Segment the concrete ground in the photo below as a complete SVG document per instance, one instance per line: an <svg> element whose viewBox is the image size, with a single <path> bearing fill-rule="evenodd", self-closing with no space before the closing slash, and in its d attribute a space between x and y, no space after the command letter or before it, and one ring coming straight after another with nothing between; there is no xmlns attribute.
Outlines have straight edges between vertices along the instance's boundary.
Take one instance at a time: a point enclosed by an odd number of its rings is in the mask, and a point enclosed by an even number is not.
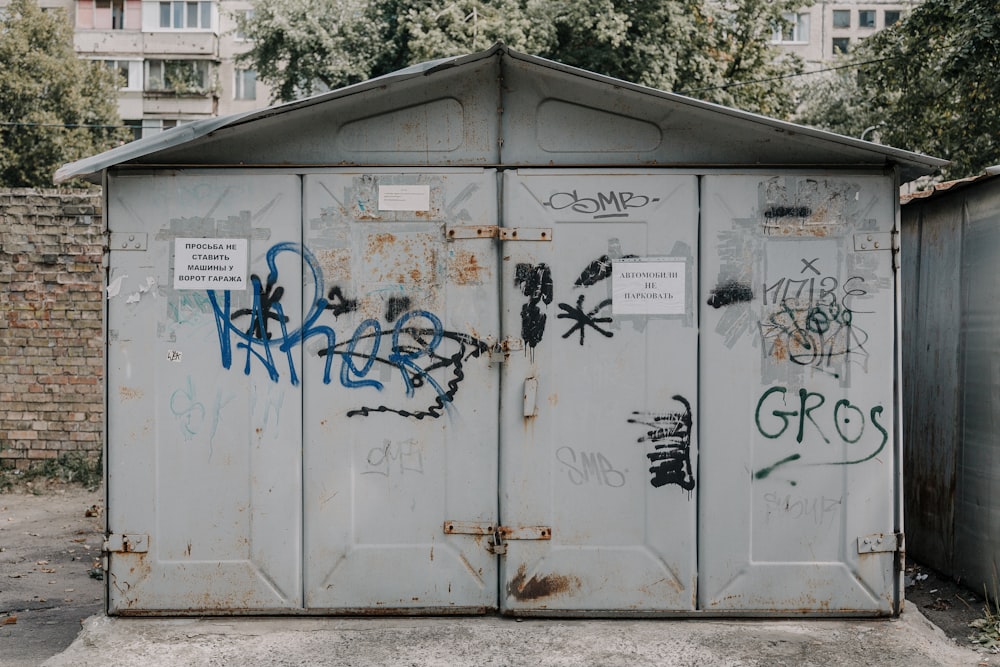
<svg viewBox="0 0 1000 667"><path fill-rule="evenodd" d="M418 618L228 618L160 619L110 618L103 614L103 583L94 578L93 564L101 540L100 493L68 488L43 493L0 494L0 666L14 667L240 666L418 666L557 665L620 666L645 665L760 667L785 666L1000 666L1000 656L974 652L968 643L957 644L908 602L901 618L888 620L838 620L816 619L775 620L715 619L663 620L521 620L496 617Z"/></svg>
<svg viewBox="0 0 1000 667"><path fill-rule="evenodd" d="M125 619L96 616L87 620L80 635L67 650L45 661L44 667L171 666L328 666L373 667L526 665L531 667L584 665L608 667L642 665L758 667L794 666L911 667L990 665L975 651L957 647L915 610L891 621L617 620L518 620L501 618L209 619Z"/></svg>

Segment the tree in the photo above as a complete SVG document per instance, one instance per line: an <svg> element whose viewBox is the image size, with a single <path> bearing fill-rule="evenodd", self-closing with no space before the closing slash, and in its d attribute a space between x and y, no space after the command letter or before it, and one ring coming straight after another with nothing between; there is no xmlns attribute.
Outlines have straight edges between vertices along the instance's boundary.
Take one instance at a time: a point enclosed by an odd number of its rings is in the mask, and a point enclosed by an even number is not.
<svg viewBox="0 0 1000 667"><path fill-rule="evenodd" d="M780 56L771 42L772 32L786 21L784 14L802 6L799 0L375 0L256 0L254 12L237 18L254 44L241 60L275 91L276 99L286 100L317 90L314 81L329 89L384 74L414 63L479 51L500 40L515 49L628 81L667 90L685 91L702 99L785 117L795 104L787 76L801 70L800 60ZM767 83L750 83L763 78Z"/></svg>
<svg viewBox="0 0 1000 667"><path fill-rule="evenodd" d="M858 128L878 128L880 140L887 144L952 160L952 165L944 171L948 179L977 174L987 166L1000 162L1000 63L1000 15L993 0L925 0L901 22L868 38L855 49L850 62L855 66L854 78L842 77L842 84L831 91L826 103L816 104L802 121L858 137ZM854 119L845 118L844 108L854 109Z"/></svg>
<svg viewBox="0 0 1000 667"><path fill-rule="evenodd" d="M7 187L51 187L53 172L63 164L113 147L131 136L121 127L116 108L116 74L99 64L78 59L73 49L71 25L63 12L43 12L33 0L11 0L0 22L0 185Z"/></svg>

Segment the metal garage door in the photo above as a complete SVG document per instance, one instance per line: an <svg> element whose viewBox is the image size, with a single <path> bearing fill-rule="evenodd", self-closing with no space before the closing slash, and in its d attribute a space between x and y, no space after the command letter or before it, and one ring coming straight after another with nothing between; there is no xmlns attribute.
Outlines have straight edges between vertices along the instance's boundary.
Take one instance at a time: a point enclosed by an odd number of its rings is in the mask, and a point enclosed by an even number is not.
<svg viewBox="0 0 1000 667"><path fill-rule="evenodd" d="M894 515L894 276L890 234L894 212L882 177L702 176L656 171L343 169L308 174L191 172L117 176L108 218L112 233L108 324L109 607L112 613L428 613L500 610L513 614L593 614L797 611L887 613L898 599Z"/></svg>

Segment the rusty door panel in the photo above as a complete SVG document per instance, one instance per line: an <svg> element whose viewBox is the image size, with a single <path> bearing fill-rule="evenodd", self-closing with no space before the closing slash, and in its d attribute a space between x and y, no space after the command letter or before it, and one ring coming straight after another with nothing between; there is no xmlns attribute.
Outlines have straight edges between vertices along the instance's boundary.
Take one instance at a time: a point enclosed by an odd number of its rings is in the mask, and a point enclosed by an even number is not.
<svg viewBox="0 0 1000 667"><path fill-rule="evenodd" d="M501 608L508 614L654 613L694 609L696 590L695 548L697 376L696 266L697 248L697 180L692 176L621 172L522 170L505 174L503 227L550 230L551 234L503 243L503 333L518 344L503 367L500 511L503 523L551 526L550 540L509 539L502 565ZM674 277L633 282L620 267L629 267L629 274L668 272Z"/></svg>
<svg viewBox="0 0 1000 667"><path fill-rule="evenodd" d="M273 612L301 607L301 523L300 388L289 379L299 365L297 349L280 350L284 317L292 324L301 321L301 260L296 252L271 252L299 240L301 199L299 178L287 175L201 175L179 172L167 176L116 176L110 186L118 195L109 201L108 218L111 234L144 232L145 248L111 249L108 302L108 525L111 535L143 535L144 552L128 552L129 539L109 554L108 607L112 614ZM177 273L207 274L224 253L246 281L245 289L189 289L174 282ZM189 253L192 261L184 266L177 245L179 239L194 239L208 247L248 244L245 256L210 250Z"/></svg>
<svg viewBox="0 0 1000 667"><path fill-rule="evenodd" d="M444 525L467 522L497 525L497 422L499 372L487 354L499 331L498 258L494 239L472 234L448 234L448 229L497 228L496 172L488 169L446 171L336 171L305 176L306 242L314 268L306 273L306 284L322 284L323 314L316 322L317 336L307 343L304 371L305 559L305 606L309 609L387 613L475 612L497 607L497 562L481 536L445 531Z"/></svg>
<svg viewBox="0 0 1000 667"><path fill-rule="evenodd" d="M705 611L801 612L891 614L899 603L897 555L893 550L860 553L859 540L872 535L891 535L902 528L894 504L897 475L896 284L891 243L875 245L867 239L888 239L895 226L892 180L881 175L764 174L740 176L705 176L702 181L703 285L700 377L703 486L699 498L699 605Z"/></svg>

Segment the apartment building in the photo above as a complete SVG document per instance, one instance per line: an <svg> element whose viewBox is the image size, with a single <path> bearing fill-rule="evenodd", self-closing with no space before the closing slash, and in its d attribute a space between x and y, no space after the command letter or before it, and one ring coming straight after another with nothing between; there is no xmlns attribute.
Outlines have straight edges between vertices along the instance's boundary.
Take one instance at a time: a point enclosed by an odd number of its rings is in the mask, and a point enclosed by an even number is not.
<svg viewBox="0 0 1000 667"><path fill-rule="evenodd" d="M849 53L859 41L897 22L918 4L920 0L818 0L813 4L785 17L791 22L782 30L776 30L772 41L789 52L799 55L806 62L807 70L817 69L835 59L838 54Z"/></svg>
<svg viewBox="0 0 1000 667"><path fill-rule="evenodd" d="M119 114L125 124L131 127L136 138L147 136L189 121L247 111L267 106L270 98L267 88L258 81L254 71L237 67L235 56L249 46L237 30L236 14L251 10L248 0L39 0L43 10L65 10L74 28L74 47L79 57L101 61L119 74Z"/></svg>
<svg viewBox="0 0 1000 667"><path fill-rule="evenodd" d="M237 29L236 14L251 11L249 0L38 0L43 9L63 9L74 26L74 45L79 57L101 61L120 75L119 113L124 123L131 127L137 139L192 120L247 111L267 106L271 95L253 71L236 66L235 56L250 46ZM817 0L814 4L787 16L792 24L774 33L773 42L805 59L808 69L819 69L839 54L849 52L858 41L898 21L921 0ZM8 3L0 0L0 10Z"/></svg>

